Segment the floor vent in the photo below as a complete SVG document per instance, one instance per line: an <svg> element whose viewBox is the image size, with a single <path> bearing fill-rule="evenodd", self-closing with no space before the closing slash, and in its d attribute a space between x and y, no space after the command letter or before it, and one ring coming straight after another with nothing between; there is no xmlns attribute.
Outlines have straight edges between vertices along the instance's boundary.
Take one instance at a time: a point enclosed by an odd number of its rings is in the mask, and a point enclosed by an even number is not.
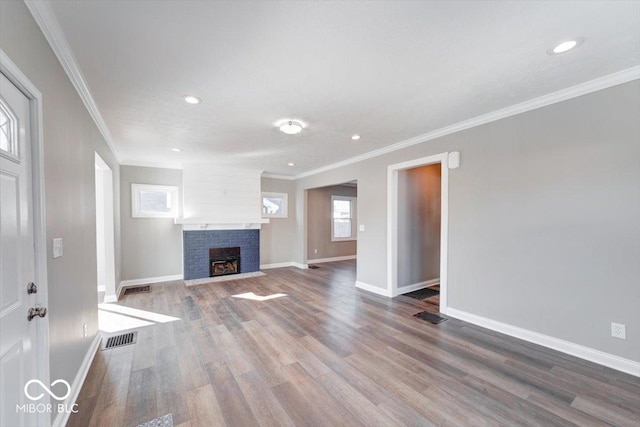
<svg viewBox="0 0 640 427"><path fill-rule="evenodd" d="M120 347L136 343L137 336L137 332L132 332L114 336L108 337L104 346L101 350L108 350L113 348Z"/></svg>
<svg viewBox="0 0 640 427"><path fill-rule="evenodd" d="M125 295L133 294L136 293L151 292L150 284L145 286L129 287L125 289L124 294Z"/></svg>
<svg viewBox="0 0 640 427"><path fill-rule="evenodd" d="M427 321L433 324L438 324L447 320L446 318L443 318L435 314L426 311L415 314L414 317L420 318L419 319Z"/></svg>
<svg viewBox="0 0 640 427"><path fill-rule="evenodd" d="M320 267L316 265L309 265L308 268L311 269L319 269Z"/></svg>

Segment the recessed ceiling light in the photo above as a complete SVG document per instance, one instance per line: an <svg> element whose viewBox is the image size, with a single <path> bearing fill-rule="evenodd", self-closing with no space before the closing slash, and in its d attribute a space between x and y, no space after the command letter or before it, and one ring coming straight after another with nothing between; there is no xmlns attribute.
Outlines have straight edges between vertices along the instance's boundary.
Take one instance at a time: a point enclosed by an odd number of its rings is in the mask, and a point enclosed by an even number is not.
<svg viewBox="0 0 640 427"><path fill-rule="evenodd" d="M295 163L289 162L291 163L286 164L289 166L295 166Z"/></svg>
<svg viewBox="0 0 640 427"><path fill-rule="evenodd" d="M288 120L281 122L278 126L280 131L287 134L291 135L300 133L303 130L304 126L300 122L292 120Z"/></svg>
<svg viewBox="0 0 640 427"><path fill-rule="evenodd" d="M356 135L354 135L350 138L353 140L358 140L360 139L360 135L355 134Z"/></svg>
<svg viewBox="0 0 640 427"><path fill-rule="evenodd" d="M177 152L181 152L183 150L179 148L172 148L171 151Z"/></svg>
<svg viewBox="0 0 640 427"><path fill-rule="evenodd" d="M564 53L581 45L584 41L584 37L578 37L571 40L567 40L560 43L553 48L548 50L547 53L550 55L556 55Z"/></svg>
<svg viewBox="0 0 640 427"><path fill-rule="evenodd" d="M188 95L184 97L184 99L185 101L190 104L198 104L202 102L202 99L198 97L190 95Z"/></svg>

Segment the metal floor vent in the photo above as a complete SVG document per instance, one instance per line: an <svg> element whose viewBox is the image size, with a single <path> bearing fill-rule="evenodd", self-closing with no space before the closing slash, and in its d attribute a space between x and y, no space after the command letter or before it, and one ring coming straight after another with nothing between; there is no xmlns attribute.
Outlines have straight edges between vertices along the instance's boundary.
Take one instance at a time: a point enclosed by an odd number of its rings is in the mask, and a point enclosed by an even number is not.
<svg viewBox="0 0 640 427"><path fill-rule="evenodd" d="M136 343L137 336L137 332L132 332L114 336L112 336L107 339L102 350L106 350L114 348L128 345Z"/></svg>
<svg viewBox="0 0 640 427"><path fill-rule="evenodd" d="M133 293L151 292L150 284L145 286L129 287L125 289L124 294L124 295L135 294Z"/></svg>

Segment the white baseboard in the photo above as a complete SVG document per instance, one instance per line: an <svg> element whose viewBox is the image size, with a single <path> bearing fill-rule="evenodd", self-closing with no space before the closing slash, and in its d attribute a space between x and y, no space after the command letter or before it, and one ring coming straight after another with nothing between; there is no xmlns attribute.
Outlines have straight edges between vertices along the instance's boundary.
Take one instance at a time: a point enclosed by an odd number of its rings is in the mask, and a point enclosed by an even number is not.
<svg viewBox="0 0 640 427"><path fill-rule="evenodd" d="M552 349L620 371L635 376L640 377L640 362L634 361L553 337L504 323L473 314L452 308L447 308L444 314L485 328L511 336Z"/></svg>
<svg viewBox="0 0 640 427"><path fill-rule="evenodd" d="M356 281L355 284L356 288L357 288L386 297L391 297L391 294L389 292L387 288L382 288L366 283L360 281Z"/></svg>
<svg viewBox="0 0 640 427"><path fill-rule="evenodd" d="M111 295L105 295L103 299L103 302L106 303L110 303L117 302L119 294L120 288L117 292L117 294Z"/></svg>
<svg viewBox="0 0 640 427"><path fill-rule="evenodd" d="M269 264L264 264L260 265L260 270L269 269L281 268L290 267L295 267L301 269L307 269L309 265L305 264L298 263L291 261L289 262L285 262Z"/></svg>
<svg viewBox="0 0 640 427"><path fill-rule="evenodd" d="M343 256L326 258L316 259L309 259L307 260L307 264L313 264L331 262L350 260L357 259L357 255L351 255L347 256Z"/></svg>
<svg viewBox="0 0 640 427"><path fill-rule="evenodd" d="M119 299L124 288L131 286L150 284L171 281L182 280L184 275L180 274L178 275L163 276L157 277L147 278L127 280L121 281L116 292L116 299ZM105 302L107 302L106 299L105 297Z"/></svg>
<svg viewBox="0 0 640 427"><path fill-rule="evenodd" d="M100 345L101 339L100 333L98 332L90 346L78 371L70 387L70 393L64 403L66 408L71 408L76 402L96 353ZM51 427L64 427L67 423L71 412L59 412L56 416Z"/></svg>
<svg viewBox="0 0 640 427"><path fill-rule="evenodd" d="M401 287L397 288L397 295L403 294L424 288L430 286L440 283L440 278L436 278L429 280Z"/></svg>
<svg viewBox="0 0 640 427"><path fill-rule="evenodd" d="M280 263L264 264L260 265L260 269L262 270L266 269L283 268L288 267L292 267L294 266L294 262L282 262Z"/></svg>
<svg viewBox="0 0 640 427"><path fill-rule="evenodd" d="M106 290L105 286L98 286L97 289L98 292L105 292L105 288Z"/></svg>

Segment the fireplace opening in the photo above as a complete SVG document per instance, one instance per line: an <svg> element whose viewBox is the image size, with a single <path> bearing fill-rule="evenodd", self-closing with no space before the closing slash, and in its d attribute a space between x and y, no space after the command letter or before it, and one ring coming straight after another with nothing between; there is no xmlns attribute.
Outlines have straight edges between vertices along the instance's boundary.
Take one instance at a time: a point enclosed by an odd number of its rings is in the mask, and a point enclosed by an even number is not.
<svg viewBox="0 0 640 427"><path fill-rule="evenodd" d="M213 277L240 273L240 247L229 247L225 248L210 248L209 252L210 264L210 277Z"/></svg>

